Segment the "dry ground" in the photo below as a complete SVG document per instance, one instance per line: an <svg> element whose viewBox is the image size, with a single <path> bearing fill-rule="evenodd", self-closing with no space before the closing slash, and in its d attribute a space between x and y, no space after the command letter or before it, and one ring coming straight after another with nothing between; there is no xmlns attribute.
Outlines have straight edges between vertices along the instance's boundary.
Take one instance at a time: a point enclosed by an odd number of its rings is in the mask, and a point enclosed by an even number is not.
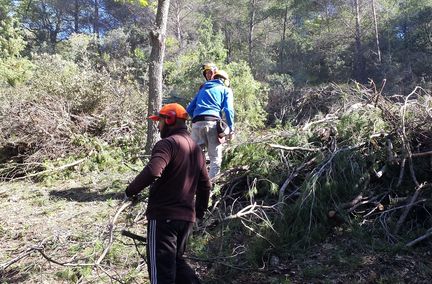
<svg viewBox="0 0 432 284"><path fill-rule="evenodd" d="M107 226L117 210L122 198L126 177L113 181L116 177L108 176L105 181L77 183L69 182L48 187L25 182L0 184L0 266L44 240L43 252L51 259L71 266L59 265L49 261L36 251L16 262L0 273L0 283L120 283L148 283L145 266L141 265L140 258L130 240L119 235L119 229L125 226L126 215L132 216L143 208L127 209L119 220L116 232L116 239L113 246L98 268L83 266L76 268L76 264L92 264L98 259L106 245L108 237ZM273 266L252 270L233 270L209 263L194 261L193 265L206 283L374 283L430 283L432 278L432 261L431 242L428 240L419 247L401 252L374 248L353 241L346 232L336 231L325 243L315 246L301 254L297 253L285 259L274 259L269 262ZM142 228L134 226L133 231L144 234ZM224 275L225 268L230 271Z"/></svg>
<svg viewBox="0 0 432 284"><path fill-rule="evenodd" d="M0 283L109 283L111 278L127 279L131 280L140 278L140 284L146 277L145 269L135 272L140 260L130 240L119 235L117 229L116 234L117 240L110 251L101 263L100 270L85 266L75 267L77 263L84 264L93 263L99 257L106 246L109 234L107 226L117 210L123 196L122 190L111 183L106 184L82 184L70 182L52 187L46 187L30 183L6 183L0 184L0 240L1 244L0 253L0 265L4 264L28 249L39 244L45 239L43 252L50 258L58 262L65 263L70 262L69 266L59 265L49 261L36 251L0 272ZM124 217L121 221L124 226Z"/></svg>

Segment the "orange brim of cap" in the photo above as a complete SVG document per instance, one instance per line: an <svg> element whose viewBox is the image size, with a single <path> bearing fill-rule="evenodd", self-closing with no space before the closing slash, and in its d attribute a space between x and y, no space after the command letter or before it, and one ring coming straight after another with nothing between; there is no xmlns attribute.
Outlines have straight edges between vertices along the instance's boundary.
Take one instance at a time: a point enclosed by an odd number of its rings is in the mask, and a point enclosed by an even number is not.
<svg viewBox="0 0 432 284"><path fill-rule="evenodd" d="M150 119L154 121L158 121L162 118L160 116L156 115L152 115L148 117Z"/></svg>

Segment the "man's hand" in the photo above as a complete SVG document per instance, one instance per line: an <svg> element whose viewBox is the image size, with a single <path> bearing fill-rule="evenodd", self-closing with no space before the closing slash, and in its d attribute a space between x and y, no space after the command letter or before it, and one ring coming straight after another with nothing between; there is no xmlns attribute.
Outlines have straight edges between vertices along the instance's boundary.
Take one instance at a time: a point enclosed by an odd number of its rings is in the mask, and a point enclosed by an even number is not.
<svg viewBox="0 0 432 284"><path fill-rule="evenodd" d="M230 142L235 138L235 135L233 131L231 132L227 135L227 141Z"/></svg>
<svg viewBox="0 0 432 284"><path fill-rule="evenodd" d="M138 195L133 195L135 196L130 197L125 194L122 202L125 203L130 201L130 202L134 203L138 201Z"/></svg>

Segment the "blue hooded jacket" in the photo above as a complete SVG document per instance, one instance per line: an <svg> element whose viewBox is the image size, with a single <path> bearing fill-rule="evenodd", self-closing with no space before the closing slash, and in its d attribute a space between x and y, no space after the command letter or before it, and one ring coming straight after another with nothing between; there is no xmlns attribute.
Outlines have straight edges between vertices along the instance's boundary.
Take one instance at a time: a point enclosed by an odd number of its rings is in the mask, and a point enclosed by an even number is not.
<svg viewBox="0 0 432 284"><path fill-rule="evenodd" d="M225 113L225 116L229 127L231 131L234 131L234 119L233 96L232 90L224 85L224 83L218 79L214 79L216 80L211 80L204 83L194 98L187 107L187 111L190 117L194 118L194 117L202 115L209 115L218 117L222 117L221 116L222 109Z"/></svg>

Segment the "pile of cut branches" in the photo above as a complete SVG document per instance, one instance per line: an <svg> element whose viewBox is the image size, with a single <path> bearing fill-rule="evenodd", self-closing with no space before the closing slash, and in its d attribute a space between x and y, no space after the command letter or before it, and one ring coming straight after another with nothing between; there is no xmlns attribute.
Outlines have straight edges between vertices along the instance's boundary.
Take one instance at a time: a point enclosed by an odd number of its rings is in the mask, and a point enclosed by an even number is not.
<svg viewBox="0 0 432 284"><path fill-rule="evenodd" d="M137 107L136 103L132 102L133 98L128 96L120 97L113 101L100 104L98 108L90 113L77 112L71 107L71 103L65 98L47 95L42 99L36 99L0 98L4 103L0 109L0 115L2 119L0 123L0 178L6 180L35 175L46 170L45 162L74 157L76 161L90 156L98 151L94 144L87 142L93 140L119 147L139 141L144 128L142 114L144 107ZM129 107L134 104L134 108ZM71 165L75 165L74 161Z"/></svg>
<svg viewBox="0 0 432 284"><path fill-rule="evenodd" d="M409 96L384 96L372 82L370 86L356 85L343 89L333 86L330 90L310 89L292 105L285 127L272 129L228 147L224 163L226 170L220 177L211 213L202 225L203 232L210 235L220 255L227 254L227 238L234 239L235 244L254 254L253 258L261 265L271 259L270 252L278 255L295 245L306 247L329 236L335 227L358 228L368 233L371 238L380 238L389 244L402 243L408 246L417 245L432 235L432 195L430 190L432 177L432 95L417 86ZM243 228L243 233L234 236L227 231L234 226ZM260 240L260 245L250 239Z"/></svg>

